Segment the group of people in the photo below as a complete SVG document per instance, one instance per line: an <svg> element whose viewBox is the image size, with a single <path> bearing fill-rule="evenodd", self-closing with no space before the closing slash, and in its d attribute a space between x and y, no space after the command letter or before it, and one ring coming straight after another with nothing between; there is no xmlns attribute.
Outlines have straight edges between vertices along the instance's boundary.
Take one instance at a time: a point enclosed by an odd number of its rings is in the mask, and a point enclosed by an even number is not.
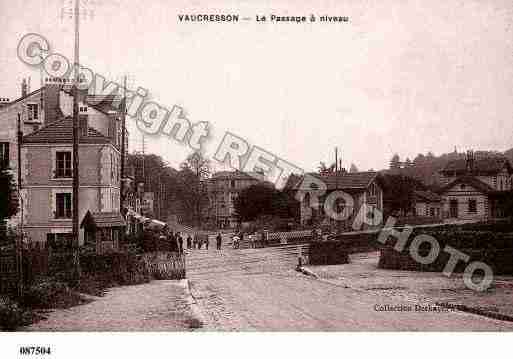
<svg viewBox="0 0 513 359"><path fill-rule="evenodd" d="M161 234L159 238L161 241L165 241L168 242L169 246L169 250L172 252L176 252L183 253L184 246L183 248L184 239L179 231L175 232L175 233L166 226L162 230Z"/></svg>
<svg viewBox="0 0 513 359"><path fill-rule="evenodd" d="M207 251L209 248L209 239L208 234L196 233L193 238L189 232L185 240L184 238L180 232L174 232L167 227L163 227L159 240L164 242L164 241L169 243L170 251L175 252L183 253L184 249L184 241L185 241L185 245L188 250L197 249L201 249L204 247ZM216 237L216 249L221 251L222 237L220 232Z"/></svg>
<svg viewBox="0 0 513 359"><path fill-rule="evenodd" d="M247 238L249 242L249 248L260 248L266 246L268 241L266 233L264 231L260 231L253 234L247 234ZM244 232L240 231L233 236L232 239L233 248L236 249L240 248L240 243L244 240L245 236Z"/></svg>

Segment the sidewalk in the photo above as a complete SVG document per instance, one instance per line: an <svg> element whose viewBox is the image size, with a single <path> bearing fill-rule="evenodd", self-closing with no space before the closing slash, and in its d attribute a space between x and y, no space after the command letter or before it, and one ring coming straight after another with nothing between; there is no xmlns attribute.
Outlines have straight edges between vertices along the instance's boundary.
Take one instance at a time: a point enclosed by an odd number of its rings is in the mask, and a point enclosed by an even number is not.
<svg viewBox="0 0 513 359"><path fill-rule="evenodd" d="M203 325L196 317L191 303L186 280L179 281L167 280L155 280L146 284L110 288L104 297L95 297L93 302L63 310L56 310L43 314L48 318L21 330L32 331L180 331L187 331L199 328Z"/></svg>
<svg viewBox="0 0 513 359"><path fill-rule="evenodd" d="M389 297L391 301L402 299L408 300L415 304L430 303L446 303L457 306L462 306L466 311L494 315L499 314L513 317L513 308L510 301L513 296L513 276L499 276L495 278L494 285L488 290L484 292L476 292L465 287L461 274L454 274L449 278L438 272L421 272L378 269L379 252L369 252L350 255L350 263L342 265L320 266L308 266L304 267L313 272L321 279L340 286L360 290L364 292L378 292Z"/></svg>

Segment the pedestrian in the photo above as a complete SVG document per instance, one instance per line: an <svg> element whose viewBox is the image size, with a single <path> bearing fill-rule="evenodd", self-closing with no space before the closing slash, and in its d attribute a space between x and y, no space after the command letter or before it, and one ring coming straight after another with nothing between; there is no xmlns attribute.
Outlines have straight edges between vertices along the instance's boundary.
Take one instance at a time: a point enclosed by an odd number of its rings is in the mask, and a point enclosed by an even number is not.
<svg viewBox="0 0 513 359"><path fill-rule="evenodd" d="M240 238L236 235L235 234L232 238L232 244L234 249L238 249L239 247L239 242Z"/></svg>
<svg viewBox="0 0 513 359"><path fill-rule="evenodd" d="M187 245L187 249L191 249L192 247L192 239L189 233L186 240Z"/></svg>
<svg viewBox="0 0 513 359"><path fill-rule="evenodd" d="M173 252L178 252L179 250L177 241L175 236L171 230L168 236L168 240L170 245L170 251Z"/></svg>
<svg viewBox="0 0 513 359"><path fill-rule="evenodd" d="M250 243L250 248L254 249L255 247L255 236L254 234L250 234L249 236L248 234L248 238Z"/></svg>
<svg viewBox="0 0 513 359"><path fill-rule="evenodd" d="M219 232L216 238L216 244L217 250L221 250L221 246L222 240L221 233Z"/></svg>
<svg viewBox="0 0 513 359"><path fill-rule="evenodd" d="M207 252L209 248L209 238L207 233L205 236L205 245Z"/></svg>
<svg viewBox="0 0 513 359"><path fill-rule="evenodd" d="M193 244L193 248L196 249L198 248L198 235L196 232L194 235Z"/></svg>
<svg viewBox="0 0 513 359"><path fill-rule="evenodd" d="M183 253L183 239L179 231L178 233L177 231L176 236L176 237L178 245L178 251L181 253Z"/></svg>

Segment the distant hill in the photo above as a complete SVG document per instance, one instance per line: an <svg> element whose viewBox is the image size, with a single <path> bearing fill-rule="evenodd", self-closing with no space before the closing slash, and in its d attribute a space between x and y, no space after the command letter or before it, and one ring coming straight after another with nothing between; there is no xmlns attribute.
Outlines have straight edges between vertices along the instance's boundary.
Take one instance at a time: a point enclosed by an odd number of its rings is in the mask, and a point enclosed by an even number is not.
<svg viewBox="0 0 513 359"><path fill-rule="evenodd" d="M439 176L438 172L446 166L450 161L460 159L466 159L466 153L452 152L436 156L431 153L426 155L420 154L411 161L407 159L391 165L395 168L390 168L380 172L391 174L402 174L416 179L428 186L432 186L436 187L439 183ZM496 151L475 151L475 157L489 157L506 156L511 162L513 165L513 148L503 153ZM394 156L396 161L397 157Z"/></svg>
<svg viewBox="0 0 513 359"><path fill-rule="evenodd" d="M513 148L510 149L504 152L504 155L508 158L512 165L513 165Z"/></svg>

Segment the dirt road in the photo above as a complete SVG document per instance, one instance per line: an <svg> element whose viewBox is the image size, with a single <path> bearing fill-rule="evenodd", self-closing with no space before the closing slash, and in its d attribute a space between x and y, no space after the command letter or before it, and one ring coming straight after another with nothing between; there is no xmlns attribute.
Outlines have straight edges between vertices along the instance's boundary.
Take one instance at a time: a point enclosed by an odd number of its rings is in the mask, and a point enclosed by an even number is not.
<svg viewBox="0 0 513 359"><path fill-rule="evenodd" d="M407 298L394 298L376 293L320 281L298 273L293 268L296 263L298 247L294 246L258 249L235 250L226 248L219 252L214 249L194 251L188 256L188 276L191 281L192 291L203 313L207 329L213 330L286 331L347 331L362 330L383 331L390 330L413 331L419 330L442 331L480 331L513 330L513 323L503 322L461 312L433 312L427 303L411 301Z"/></svg>

